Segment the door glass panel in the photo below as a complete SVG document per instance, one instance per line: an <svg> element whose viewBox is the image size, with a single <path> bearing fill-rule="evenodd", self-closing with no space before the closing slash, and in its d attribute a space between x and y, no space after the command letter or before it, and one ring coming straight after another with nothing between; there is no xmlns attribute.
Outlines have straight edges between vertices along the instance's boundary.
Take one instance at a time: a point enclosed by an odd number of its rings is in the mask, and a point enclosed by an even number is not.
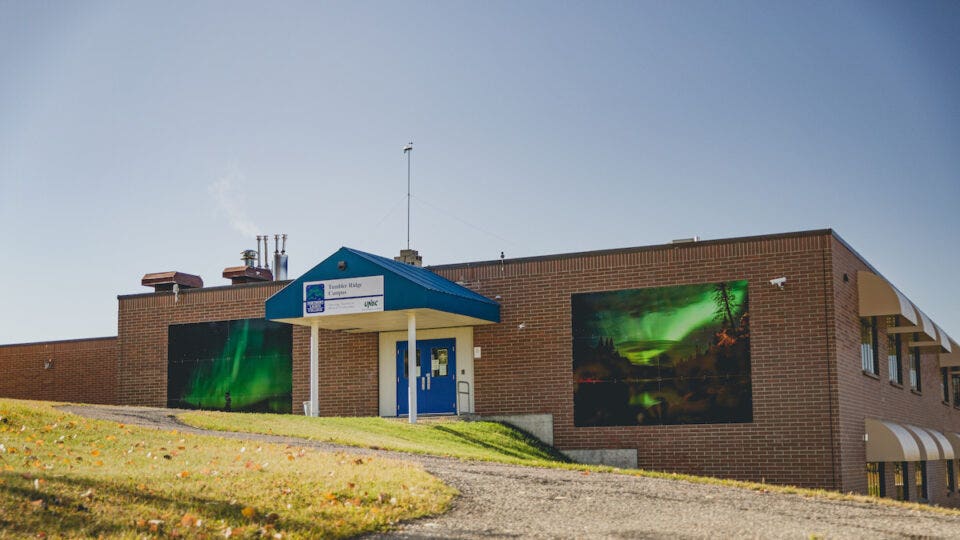
<svg viewBox="0 0 960 540"><path fill-rule="evenodd" d="M448 358L449 350L446 348L431 348L432 372L432 376L437 377L443 377L448 375Z"/></svg>
<svg viewBox="0 0 960 540"><path fill-rule="evenodd" d="M408 378L409 371L408 356L408 350L404 350L404 360L403 377ZM421 364L421 352L418 348L416 358L417 358L416 362L417 372L419 375Z"/></svg>

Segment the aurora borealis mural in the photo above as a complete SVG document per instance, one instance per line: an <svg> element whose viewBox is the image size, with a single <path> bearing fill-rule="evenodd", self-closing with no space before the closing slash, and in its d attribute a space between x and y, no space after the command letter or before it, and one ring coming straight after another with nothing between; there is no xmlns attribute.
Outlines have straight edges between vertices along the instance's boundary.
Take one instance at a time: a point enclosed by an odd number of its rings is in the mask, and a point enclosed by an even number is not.
<svg viewBox="0 0 960 540"><path fill-rule="evenodd" d="M227 408L226 394L230 393L230 411L290 413L292 394L292 326L259 319L238 320L176 325L169 325L168 342L168 407L223 410Z"/></svg>
<svg viewBox="0 0 960 540"><path fill-rule="evenodd" d="M575 385L574 418L576 426L612 426L751 422L752 418L752 395L750 373L749 319L747 280L728 282L578 294L572 295L573 367Z"/></svg>

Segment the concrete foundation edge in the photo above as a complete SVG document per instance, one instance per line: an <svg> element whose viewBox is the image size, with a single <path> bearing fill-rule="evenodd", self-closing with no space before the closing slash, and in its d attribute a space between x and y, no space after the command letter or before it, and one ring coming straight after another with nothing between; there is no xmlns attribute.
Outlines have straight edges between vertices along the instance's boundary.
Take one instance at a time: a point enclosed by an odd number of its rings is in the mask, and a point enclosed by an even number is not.
<svg viewBox="0 0 960 540"><path fill-rule="evenodd" d="M524 414L522 415L506 415L482 416L482 420L501 422L514 426L530 434L546 444L553 446L553 414Z"/></svg>
<svg viewBox="0 0 960 540"><path fill-rule="evenodd" d="M638 454L636 449L576 449L574 450L561 450L566 456L577 463L609 466L634 469L638 467Z"/></svg>

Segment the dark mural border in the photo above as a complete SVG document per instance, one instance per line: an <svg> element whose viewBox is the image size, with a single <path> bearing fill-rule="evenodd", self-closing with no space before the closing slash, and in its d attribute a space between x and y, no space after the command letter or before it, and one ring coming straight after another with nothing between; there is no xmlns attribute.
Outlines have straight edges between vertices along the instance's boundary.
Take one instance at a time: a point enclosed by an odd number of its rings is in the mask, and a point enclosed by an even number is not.
<svg viewBox="0 0 960 540"><path fill-rule="evenodd" d="M753 422L748 281L743 280L573 294L571 300L574 395L574 423L577 427L742 423Z"/></svg>
<svg viewBox="0 0 960 540"><path fill-rule="evenodd" d="M292 409L292 326L260 318L168 325L167 406L173 408L229 410L247 412L291 413Z"/></svg>

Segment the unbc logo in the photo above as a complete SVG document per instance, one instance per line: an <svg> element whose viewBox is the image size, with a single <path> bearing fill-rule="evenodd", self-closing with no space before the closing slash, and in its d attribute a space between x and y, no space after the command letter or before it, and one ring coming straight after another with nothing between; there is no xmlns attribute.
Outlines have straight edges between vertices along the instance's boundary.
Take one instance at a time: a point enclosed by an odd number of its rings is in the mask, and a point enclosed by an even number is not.
<svg viewBox="0 0 960 540"><path fill-rule="evenodd" d="M306 314L321 313L325 311L325 284L316 284L314 285L308 285L306 288L304 301L305 307Z"/></svg>
<svg viewBox="0 0 960 540"><path fill-rule="evenodd" d="M317 284L315 285L308 285L306 288L305 301L312 301L323 300L325 296L325 289L324 284Z"/></svg>
<svg viewBox="0 0 960 540"><path fill-rule="evenodd" d="M364 302L364 307L366 308L377 307L379 302L379 300L368 300Z"/></svg>

